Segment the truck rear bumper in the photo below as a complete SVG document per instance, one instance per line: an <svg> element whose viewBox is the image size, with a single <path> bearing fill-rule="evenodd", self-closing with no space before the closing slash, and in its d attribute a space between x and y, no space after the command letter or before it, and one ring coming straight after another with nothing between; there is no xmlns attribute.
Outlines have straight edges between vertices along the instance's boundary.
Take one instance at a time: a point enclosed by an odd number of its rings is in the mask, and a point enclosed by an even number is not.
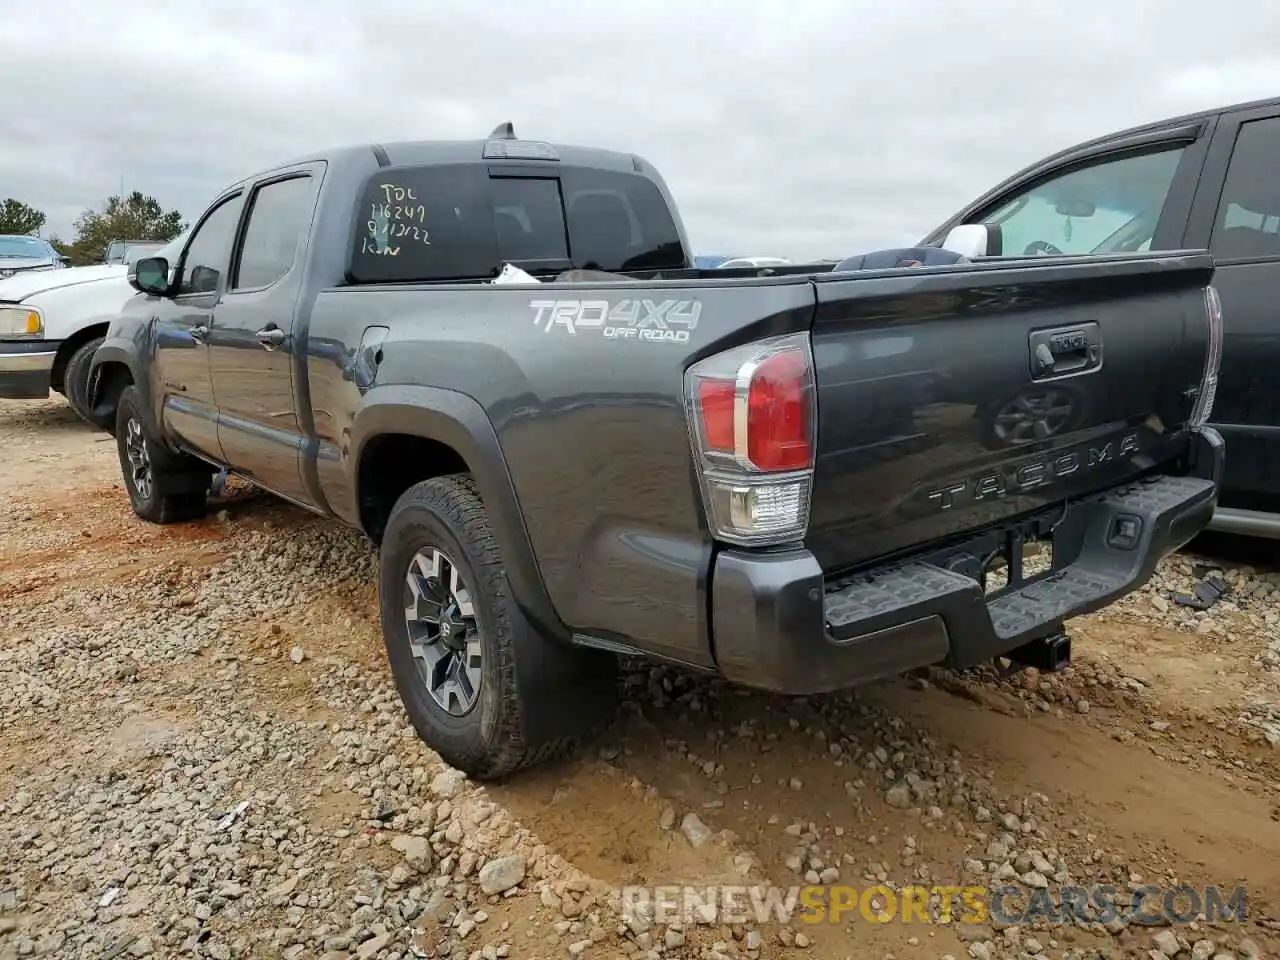
<svg viewBox="0 0 1280 960"><path fill-rule="evenodd" d="M45 399L49 396L52 369L61 341L33 340L0 341L0 399Z"/></svg>
<svg viewBox="0 0 1280 960"><path fill-rule="evenodd" d="M828 579L807 549L768 554L728 550L717 555L712 581L711 621L715 655L720 672L731 681L786 693L807 694L846 688L874 679L933 664L959 668L973 666L1059 632L1063 620L1096 610L1145 583L1160 560L1204 530L1215 510L1222 459L1222 440L1213 430L1194 434L1190 475L1152 477L1067 504L1052 520L1054 567L1049 574L986 596L976 579L957 571L966 545L892 563L848 578Z"/></svg>

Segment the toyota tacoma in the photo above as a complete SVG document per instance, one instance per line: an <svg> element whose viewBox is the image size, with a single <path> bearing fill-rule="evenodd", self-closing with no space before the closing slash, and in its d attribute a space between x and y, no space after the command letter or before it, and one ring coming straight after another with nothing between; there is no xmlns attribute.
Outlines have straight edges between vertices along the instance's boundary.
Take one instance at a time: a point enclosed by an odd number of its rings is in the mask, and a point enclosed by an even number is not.
<svg viewBox="0 0 1280 960"><path fill-rule="evenodd" d="M699 270L665 182L647 161L627 153L518 140L508 124L481 141L363 145L318 154L248 177L219 194L174 257L141 258L130 270L137 291L91 361L90 403L113 422L125 486L136 515L160 524L200 517L214 477L227 470L298 505L361 529L380 548L380 616L392 672L414 728L447 762L478 778L496 778L554 755L611 705L619 653L662 659L758 688L805 695L933 664L962 668L997 658L1054 669L1070 655L1062 624L1140 586L1161 558L1199 532L1214 512L1222 442L1206 425L1222 332L1210 255L1200 251L973 262L953 251L878 252L837 264Z"/></svg>

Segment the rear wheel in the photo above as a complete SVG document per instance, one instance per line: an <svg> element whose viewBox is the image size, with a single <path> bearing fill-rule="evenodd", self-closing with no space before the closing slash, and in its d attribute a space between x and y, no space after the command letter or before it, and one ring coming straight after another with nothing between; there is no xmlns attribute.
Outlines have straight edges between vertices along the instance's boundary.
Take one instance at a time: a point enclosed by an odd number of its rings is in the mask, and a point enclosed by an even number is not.
<svg viewBox="0 0 1280 960"><path fill-rule="evenodd" d="M105 339L100 336L88 341L77 348L68 359L63 375L63 393L72 409L83 419L100 429L108 429L112 422L110 415L95 414L90 405L89 390L89 377L91 362L96 351Z"/></svg>
<svg viewBox="0 0 1280 960"><path fill-rule="evenodd" d="M134 511L141 518L153 523L164 524L199 518L205 511L212 470L196 458L171 452L154 435L147 424L140 395L132 384L121 393L116 412L116 439L124 483Z"/></svg>
<svg viewBox="0 0 1280 960"><path fill-rule="evenodd" d="M448 763L477 779L496 779L567 751L576 735L604 716L613 702L616 660L612 655L577 649L538 635L515 604L486 512L470 477L455 475L420 482L401 495L389 518L381 546L380 603L382 626L392 672L411 722L423 740Z"/></svg>

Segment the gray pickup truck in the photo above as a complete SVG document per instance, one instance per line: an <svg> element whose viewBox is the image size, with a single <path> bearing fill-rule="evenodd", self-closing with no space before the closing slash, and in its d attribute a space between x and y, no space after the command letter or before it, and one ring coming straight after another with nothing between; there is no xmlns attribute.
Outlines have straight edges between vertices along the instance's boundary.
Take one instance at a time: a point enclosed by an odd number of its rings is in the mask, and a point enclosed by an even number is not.
<svg viewBox="0 0 1280 960"><path fill-rule="evenodd" d="M1214 511L1223 445L1206 425L1221 331L1210 256L1200 251L978 263L940 251L892 251L836 264L733 270L694 269L686 234L663 180L645 160L630 154L520 140L501 127L488 140L370 145L340 149L265 171L227 188L199 218L176 263L154 256L134 265L135 296L93 357L90 402L114 425L126 489L138 516L161 524L200 516L216 471L227 469L296 504L363 530L380 548L380 612L391 668L413 725L446 761L478 778L496 778L555 754L610 707L618 654L643 654L782 693L821 693L933 663L962 668L997 658L1054 669L1070 656L1063 620L1103 606L1147 580L1158 560L1200 531ZM508 264L529 274L523 281L494 283Z"/></svg>

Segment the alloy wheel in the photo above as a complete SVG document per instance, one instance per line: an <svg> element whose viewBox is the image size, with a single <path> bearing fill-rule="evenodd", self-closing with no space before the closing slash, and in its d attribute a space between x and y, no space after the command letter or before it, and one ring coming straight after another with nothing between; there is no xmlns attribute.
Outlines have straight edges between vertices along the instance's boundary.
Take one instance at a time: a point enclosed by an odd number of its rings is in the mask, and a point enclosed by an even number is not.
<svg viewBox="0 0 1280 960"><path fill-rule="evenodd" d="M131 418L127 421L125 442L126 452L130 464L132 484L140 497L144 500L151 500L153 488L153 475L148 446L141 422L136 418Z"/></svg>
<svg viewBox="0 0 1280 960"><path fill-rule="evenodd" d="M481 687L482 647L470 589L463 579L460 569L444 551L433 547L418 551L410 561L404 586L405 618L411 652L417 662L419 673L432 699L451 716L464 716L476 705Z"/></svg>

